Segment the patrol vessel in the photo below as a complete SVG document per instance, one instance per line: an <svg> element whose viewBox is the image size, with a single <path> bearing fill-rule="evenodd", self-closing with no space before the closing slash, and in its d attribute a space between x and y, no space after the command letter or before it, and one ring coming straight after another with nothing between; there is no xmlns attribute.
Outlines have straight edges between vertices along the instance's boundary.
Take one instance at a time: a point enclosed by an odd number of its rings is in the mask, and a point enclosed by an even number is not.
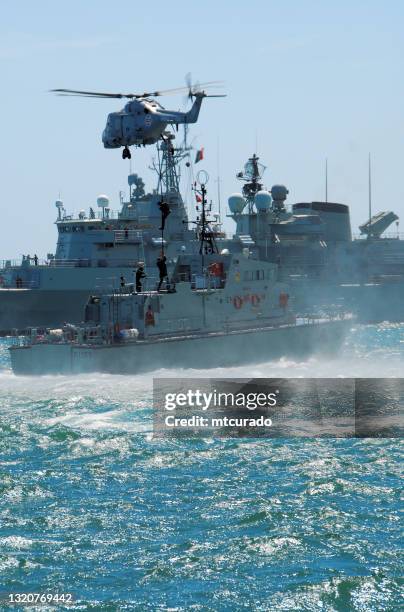
<svg viewBox="0 0 404 612"><path fill-rule="evenodd" d="M164 367L210 367L227 366L289 356L298 357L319 351L326 352L335 351L352 323L349 318L336 317L298 318L291 312L288 286L278 280L278 265L250 257L249 249L237 255L224 251L219 253L206 211L206 191L202 183L202 212L198 222L199 254L179 255L169 279L158 291L157 279L147 278L143 287L124 286L120 291L109 294L92 296L87 305L83 325L67 325L58 329L31 329L30 336L20 340L10 349L13 372L20 375L72 374L98 371L119 374L132 374Z"/></svg>
<svg viewBox="0 0 404 612"><path fill-rule="evenodd" d="M56 201L58 216L56 222L58 237L55 255L49 254L45 261L41 261L36 257L24 256L21 262L5 261L0 268L0 334L6 334L15 329L22 331L29 326L58 326L65 322L78 323L82 320L82 312L89 296L96 291L117 288L123 282L131 282L138 262L143 262L146 272L155 267L158 257L163 249L170 269L179 253L191 253L199 249L194 227L188 218L187 208L180 192L181 169L186 164L192 177L190 150L185 143L175 147L173 134L166 133L164 140L157 145L157 157L152 164L157 176L157 187L150 193L146 193L144 181L136 174L129 174L129 200L121 197L120 210L116 212L111 209L109 198L103 194L97 198L97 207L90 207L88 211L82 210L76 215L68 214L61 200ZM218 242L225 247L219 221L217 218L212 227ZM161 203L168 206L170 213L166 219L162 230Z"/></svg>

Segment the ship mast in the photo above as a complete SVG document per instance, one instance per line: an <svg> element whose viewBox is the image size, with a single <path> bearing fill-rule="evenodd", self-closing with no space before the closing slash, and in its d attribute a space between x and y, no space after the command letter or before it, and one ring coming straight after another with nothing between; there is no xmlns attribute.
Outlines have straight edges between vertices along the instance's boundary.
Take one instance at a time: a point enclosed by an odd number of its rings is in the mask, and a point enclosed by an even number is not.
<svg viewBox="0 0 404 612"><path fill-rule="evenodd" d="M210 226L211 220L208 215L211 211L211 203L208 205L207 198L207 193L206 184L208 181L209 177L206 171L202 170L198 174L197 178L200 188L194 187L195 192L199 195L200 201L201 213L196 222L200 246L199 250L202 260L202 270L204 266L204 255L215 253L218 253L218 248L215 239L215 235Z"/></svg>
<svg viewBox="0 0 404 612"><path fill-rule="evenodd" d="M180 164L182 160L189 156L190 147L184 142L184 146L175 147L173 142L175 138L174 134L165 131L164 139L157 145L157 161L153 160L152 169L157 173L158 177L157 191L163 195L172 192L180 193L180 181L181 177Z"/></svg>
<svg viewBox="0 0 404 612"><path fill-rule="evenodd" d="M249 214L253 214L254 199L257 192L263 189L261 181L262 176L265 170L265 166L259 163L259 158L255 153L244 166L244 171L240 172L236 175L238 179L245 182L242 189L243 195L248 204L248 208Z"/></svg>

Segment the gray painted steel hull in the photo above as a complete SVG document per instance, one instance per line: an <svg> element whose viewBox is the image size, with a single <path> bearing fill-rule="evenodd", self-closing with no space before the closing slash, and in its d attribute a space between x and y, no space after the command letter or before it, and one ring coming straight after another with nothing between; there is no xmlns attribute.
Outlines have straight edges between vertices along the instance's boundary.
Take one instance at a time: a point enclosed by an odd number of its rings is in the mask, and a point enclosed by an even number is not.
<svg viewBox="0 0 404 612"><path fill-rule="evenodd" d="M361 322L404 321L404 282L377 284L354 284L341 286L322 283L307 283L295 282L290 285L292 293L295 297L294 304L297 311L312 312L323 305L344 304L347 311L352 311ZM0 289L0 335L9 334L13 329L24 330L29 327L59 327L65 322L79 324L83 319L84 308L91 292L87 289L46 290L32 289Z"/></svg>
<svg viewBox="0 0 404 612"><path fill-rule="evenodd" d="M90 294L90 290L49 290L29 289L25 290L17 289L0 289L0 335L5 335L14 329L23 330L29 327L58 327L65 322L70 322L76 324L80 323L83 319L84 308Z"/></svg>
<svg viewBox="0 0 404 612"><path fill-rule="evenodd" d="M292 294L294 298L294 309L299 312L315 312L325 306L335 304L344 305L345 311L354 313L360 322L377 322L384 321L399 322L404 321L404 282L367 283L363 284L355 283L340 285L334 285L321 282L302 283L296 282L290 285Z"/></svg>
<svg viewBox="0 0 404 612"><path fill-rule="evenodd" d="M324 323L293 325L276 328L264 328L226 334L210 334L198 337L188 337L110 345L91 346L70 344L35 344L28 346L10 348L12 367L15 374L20 375L70 374L80 374L90 372L105 372L115 374L135 374L162 368L182 367L187 368L200 368L225 367L259 362L284 357L299 358L316 353L333 353L338 349L352 324L351 320L338 320Z"/></svg>

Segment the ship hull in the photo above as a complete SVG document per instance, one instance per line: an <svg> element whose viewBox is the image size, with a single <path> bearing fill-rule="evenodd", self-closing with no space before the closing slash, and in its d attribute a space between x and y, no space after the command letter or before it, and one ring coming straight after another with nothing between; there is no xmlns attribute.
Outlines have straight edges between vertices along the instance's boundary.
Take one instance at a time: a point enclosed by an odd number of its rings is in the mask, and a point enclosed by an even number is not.
<svg viewBox="0 0 404 612"><path fill-rule="evenodd" d="M82 322L84 308L90 294L90 290L72 290L0 289L0 335L8 335L15 329L22 331L29 327L58 327L67 321L76 324Z"/></svg>
<svg viewBox="0 0 404 612"><path fill-rule="evenodd" d="M398 322L404 320L404 282L334 285L322 283L305 283L293 282L291 288L294 295L294 306L297 312L313 312L333 304L343 306L346 311L353 312L361 323L387 321ZM29 327L59 327L66 321L78 325L83 319L84 308L90 294L90 289L47 290L41 289L0 289L0 336L8 335L16 329L23 333Z"/></svg>
<svg viewBox="0 0 404 612"><path fill-rule="evenodd" d="M335 321L238 331L226 334L222 333L156 340L147 340L124 344L102 345L91 346L66 343L56 344L36 344L25 346L14 346L10 348L12 368L16 375L77 374L92 372L104 372L114 374L135 374L163 368L206 368L234 366L287 357L294 359L317 353L330 354L337 351L352 324L352 320L335 320Z"/></svg>
<svg viewBox="0 0 404 612"><path fill-rule="evenodd" d="M404 282L364 283L350 283L335 285L315 281L303 283L295 282L290 284L294 299L294 309L299 312L318 312L333 305L343 307L345 311L352 312L360 323L372 323L385 321L396 322L404 322Z"/></svg>

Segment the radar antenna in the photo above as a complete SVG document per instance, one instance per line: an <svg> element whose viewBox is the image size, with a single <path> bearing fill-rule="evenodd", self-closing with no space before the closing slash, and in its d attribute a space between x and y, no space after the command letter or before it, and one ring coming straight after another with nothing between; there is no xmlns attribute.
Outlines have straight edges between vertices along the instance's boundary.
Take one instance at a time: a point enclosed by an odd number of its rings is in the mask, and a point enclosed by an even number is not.
<svg viewBox="0 0 404 612"><path fill-rule="evenodd" d="M237 178L245 183L242 189L243 195L248 204L249 214L253 213L254 197L258 191L262 190L263 186L261 182L262 177L266 168L267 167L258 162L259 158L255 153L244 166L244 171L239 172L236 176Z"/></svg>

